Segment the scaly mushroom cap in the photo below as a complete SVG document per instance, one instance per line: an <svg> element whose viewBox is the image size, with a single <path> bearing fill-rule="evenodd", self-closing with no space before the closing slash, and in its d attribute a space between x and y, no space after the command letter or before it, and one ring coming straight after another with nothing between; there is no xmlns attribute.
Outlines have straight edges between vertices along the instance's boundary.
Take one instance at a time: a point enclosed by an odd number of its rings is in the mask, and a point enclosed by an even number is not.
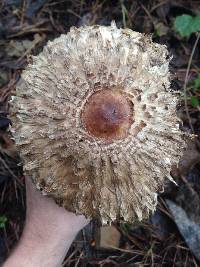
<svg viewBox="0 0 200 267"><path fill-rule="evenodd" d="M16 96L13 102L14 123L12 131L24 162L24 170L27 175L32 176L35 183L44 193L51 196L61 205L74 212L83 214L89 217L100 217L105 220L113 220L120 215L127 221L145 218L155 209L157 198L156 192L162 190L165 176L170 178L171 164L177 164L185 146L183 134L179 129L179 120L176 115L177 97L169 91L168 51L165 46L153 43L149 37L128 29L117 29L114 24L110 27L98 26L72 28L67 35L62 35L45 46L43 52L36 56L23 73L20 81L17 86Z"/></svg>

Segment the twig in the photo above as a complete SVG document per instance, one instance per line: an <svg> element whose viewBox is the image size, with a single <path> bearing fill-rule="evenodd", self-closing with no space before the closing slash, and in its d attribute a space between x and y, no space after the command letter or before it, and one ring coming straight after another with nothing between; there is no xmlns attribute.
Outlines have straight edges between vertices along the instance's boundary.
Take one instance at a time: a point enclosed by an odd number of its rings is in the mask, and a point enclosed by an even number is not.
<svg viewBox="0 0 200 267"><path fill-rule="evenodd" d="M126 28L127 27L126 20L127 10L124 4L124 0L120 0L121 7L122 17L123 23L123 27Z"/></svg>
<svg viewBox="0 0 200 267"><path fill-rule="evenodd" d="M193 57L198 43L200 37L200 33L197 33L197 37L195 42L189 59L187 68L185 77L183 91L184 89L184 97L185 109L186 113L192 133L194 133L194 129L192 124L189 112L187 102L187 86L189 73Z"/></svg>

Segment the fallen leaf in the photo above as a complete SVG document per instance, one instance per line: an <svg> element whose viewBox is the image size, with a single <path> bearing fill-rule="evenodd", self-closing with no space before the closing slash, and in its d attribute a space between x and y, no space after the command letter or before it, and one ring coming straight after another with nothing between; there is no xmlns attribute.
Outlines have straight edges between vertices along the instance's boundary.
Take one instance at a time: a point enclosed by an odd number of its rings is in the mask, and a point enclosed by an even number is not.
<svg viewBox="0 0 200 267"><path fill-rule="evenodd" d="M156 22L158 23L154 23L155 33L156 35L160 37L163 36L167 35L167 34L169 30L170 29L166 26L165 25L165 24L161 22Z"/></svg>
<svg viewBox="0 0 200 267"><path fill-rule="evenodd" d="M15 56L16 57L21 57L22 55L28 53L26 52L31 52L31 51L35 46L38 42L39 43L42 39L41 35L37 34L35 34L33 40L23 40L19 41L11 40L6 48L7 55L11 57Z"/></svg>
<svg viewBox="0 0 200 267"><path fill-rule="evenodd" d="M195 223L190 219L186 213L181 207L177 205L173 202L169 200L166 200L167 206L168 204L169 209L172 214L174 218L174 220L180 232L189 248L196 258L200 261L200 225L199 225Z"/></svg>
<svg viewBox="0 0 200 267"><path fill-rule="evenodd" d="M96 246L99 248L107 249L112 248L117 248L119 247L119 243L121 235L119 231L112 225L110 226L104 226L100 227L100 228L96 234Z"/></svg>
<svg viewBox="0 0 200 267"><path fill-rule="evenodd" d="M7 55L11 57L15 56L16 57L20 57L25 51L31 47L32 47L32 41L28 40L17 41L11 40L8 45L6 49Z"/></svg>
<svg viewBox="0 0 200 267"><path fill-rule="evenodd" d="M188 173L193 167L195 165L199 162L200 162L200 153L198 149L198 145L195 143L199 141L191 140L192 141L188 142L188 146L181 159L178 166L180 174L186 176Z"/></svg>

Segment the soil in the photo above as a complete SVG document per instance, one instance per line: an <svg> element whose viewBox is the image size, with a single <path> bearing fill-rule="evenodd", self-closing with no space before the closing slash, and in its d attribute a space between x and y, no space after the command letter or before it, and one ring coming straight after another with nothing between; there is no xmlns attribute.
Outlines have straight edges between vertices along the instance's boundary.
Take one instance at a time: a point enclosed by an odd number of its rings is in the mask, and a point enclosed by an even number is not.
<svg viewBox="0 0 200 267"><path fill-rule="evenodd" d="M70 266L128 266L173 266L198 267L200 263L191 246L186 243L183 235L179 233L179 228L169 210L165 200L169 199L181 207L187 214L189 219L200 226L200 106L192 104L191 96L200 100L200 88L193 90L194 81L200 72L200 41L196 47L192 58L191 55L198 35L194 33L189 38L183 38L175 31L173 24L176 17L183 14L196 15L200 13L200 2L196 0L179 0L175 1L157 0L140 1L126 0L89 0L0 0L0 7L0 263L6 258L19 239L23 228L25 216L25 193L24 180L20 158L17 154L9 132L9 124L13 123L9 119L9 100L15 93L15 86L20 77L20 73L26 66L30 59L30 55L36 55L40 52L47 41L53 39L63 33L67 33L71 26L93 25L94 24L109 25L114 19L118 27L126 27L151 35L154 41L166 45L173 57L170 66L172 80L171 84L172 90L180 92L180 103L177 108L178 114L183 122L182 129L195 135L178 167L173 167L172 175L178 185L167 181L164 193L159 195L159 202L156 212L148 221L135 225L124 223L112 223L121 234L119 247L111 250L96 247L95 236L99 222L93 221L79 235L67 255L63 267ZM187 84L185 81L188 65L191 61ZM186 92L186 101L184 101L184 92Z"/></svg>

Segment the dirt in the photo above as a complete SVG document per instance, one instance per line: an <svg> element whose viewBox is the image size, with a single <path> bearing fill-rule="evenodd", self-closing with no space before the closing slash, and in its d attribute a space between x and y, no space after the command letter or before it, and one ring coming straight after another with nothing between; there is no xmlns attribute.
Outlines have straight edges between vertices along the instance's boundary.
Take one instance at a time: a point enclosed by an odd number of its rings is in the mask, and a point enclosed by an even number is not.
<svg viewBox="0 0 200 267"><path fill-rule="evenodd" d="M184 86L186 73L190 57L197 37L194 33L188 38L183 38L174 30L173 23L177 15L186 14L195 15L200 13L200 2L193 0L179 0L175 1L157 0L142 1L124 0L119 1L109 0L100 1L74 0L1 0L0 5L0 263L4 260L19 239L23 228L25 213L25 196L24 179L19 157L10 138L9 127L9 102L11 95L15 95L15 86L20 77L21 72L29 62L31 54L35 55L39 53L48 40L51 40L63 33L68 33L70 26L94 25L92 24L110 25L111 21L115 20L118 27L126 27L151 35L154 41L166 45L173 56L170 66L172 79L171 86L173 90L181 93L180 102L178 108L178 113L183 122L182 129L196 135L193 141L180 164L179 168L173 167L172 174L178 186L170 182L166 183L165 192L159 196L159 202L156 213L147 221L137 225L112 223L121 234L121 238L119 248L108 250L96 248L95 243L95 233L99 223L94 221L81 233L73 244L66 257L64 266L128 266L200 266L191 247L188 247L166 204L165 200L169 199L184 209L190 219L197 224L200 225L200 161L199 157L200 149L200 110L198 106L193 106L189 97L193 95L200 99L200 88L194 92L191 88L194 80L200 72L200 42L198 43L191 61L187 85ZM186 103L183 96L184 87L188 90ZM3 216L7 218L5 225L1 225L1 220Z"/></svg>

